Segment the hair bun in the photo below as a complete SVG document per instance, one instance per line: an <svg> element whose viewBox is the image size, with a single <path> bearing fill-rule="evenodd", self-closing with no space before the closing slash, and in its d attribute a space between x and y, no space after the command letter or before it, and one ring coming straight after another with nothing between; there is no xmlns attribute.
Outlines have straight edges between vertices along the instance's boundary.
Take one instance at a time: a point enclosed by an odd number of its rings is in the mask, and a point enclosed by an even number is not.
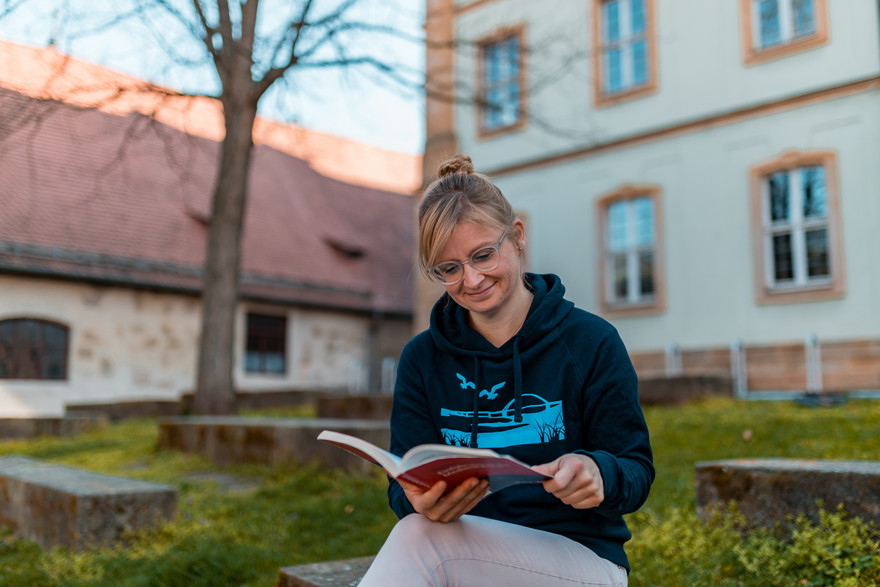
<svg viewBox="0 0 880 587"><path fill-rule="evenodd" d="M465 154L458 154L453 157L443 162L440 166L438 172L438 176L442 178L447 175L454 174L470 175L474 173L474 167L471 158Z"/></svg>

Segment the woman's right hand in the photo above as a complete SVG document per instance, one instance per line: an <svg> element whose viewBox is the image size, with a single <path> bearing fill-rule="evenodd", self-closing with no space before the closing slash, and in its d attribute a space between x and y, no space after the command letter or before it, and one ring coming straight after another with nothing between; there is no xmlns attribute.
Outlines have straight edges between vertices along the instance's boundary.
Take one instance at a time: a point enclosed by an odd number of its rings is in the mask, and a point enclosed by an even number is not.
<svg viewBox="0 0 880 587"><path fill-rule="evenodd" d="M427 490L402 480L398 481L416 512L433 521L445 523L455 521L468 512L485 496L489 488L487 479L469 478L446 493L446 481L440 481Z"/></svg>

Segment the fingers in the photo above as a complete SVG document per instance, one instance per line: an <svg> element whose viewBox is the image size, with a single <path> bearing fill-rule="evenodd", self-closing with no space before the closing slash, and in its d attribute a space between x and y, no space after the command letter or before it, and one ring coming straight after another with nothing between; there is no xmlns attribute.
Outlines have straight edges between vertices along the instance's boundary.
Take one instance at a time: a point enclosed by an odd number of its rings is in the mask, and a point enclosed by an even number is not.
<svg viewBox="0 0 880 587"><path fill-rule="evenodd" d="M482 498L488 490L488 481L474 478L465 481L441 497L427 515L431 519L442 522L448 522L455 521L472 509Z"/></svg>
<svg viewBox="0 0 880 587"><path fill-rule="evenodd" d="M472 478L463 482L446 493L446 482L439 482L426 491L417 486L404 482L400 483L405 493L416 511L431 520L441 522L450 522L456 520L469 511L477 504L488 491L488 481Z"/></svg>
<svg viewBox="0 0 880 587"><path fill-rule="evenodd" d="M595 461L585 455L575 454L566 454L551 463L532 468L551 475L555 477L544 482L544 489L565 503L579 509L585 509L599 506L604 500L604 486L601 474Z"/></svg>
<svg viewBox="0 0 880 587"><path fill-rule="evenodd" d="M440 481L430 488L426 490L419 486L399 479L398 482L402 487L407 498L418 513L423 513L433 507L439 501L446 489L446 482Z"/></svg>

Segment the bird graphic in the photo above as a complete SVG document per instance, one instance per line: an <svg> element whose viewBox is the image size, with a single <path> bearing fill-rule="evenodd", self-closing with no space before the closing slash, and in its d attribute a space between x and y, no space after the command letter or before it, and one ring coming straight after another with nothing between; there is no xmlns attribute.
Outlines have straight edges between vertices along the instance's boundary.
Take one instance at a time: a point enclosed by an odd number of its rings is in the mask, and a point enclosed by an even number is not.
<svg viewBox="0 0 880 587"><path fill-rule="evenodd" d="M504 386L506 382L501 382L491 388L491 391L485 390L485 389L480 392L479 397L483 397L485 395L488 399L493 400L498 396L497 390Z"/></svg>

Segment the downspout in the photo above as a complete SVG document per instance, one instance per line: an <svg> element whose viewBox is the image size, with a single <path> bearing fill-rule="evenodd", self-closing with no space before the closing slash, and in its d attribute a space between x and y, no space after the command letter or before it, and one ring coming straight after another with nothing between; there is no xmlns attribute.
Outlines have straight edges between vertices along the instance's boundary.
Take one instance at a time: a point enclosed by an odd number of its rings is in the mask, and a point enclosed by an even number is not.
<svg viewBox="0 0 880 587"><path fill-rule="evenodd" d="M367 394L374 394L380 393L381 389L381 361L379 345L380 334L384 320L384 313L380 310L374 310L371 317L368 329L367 340L366 358L367 368Z"/></svg>

